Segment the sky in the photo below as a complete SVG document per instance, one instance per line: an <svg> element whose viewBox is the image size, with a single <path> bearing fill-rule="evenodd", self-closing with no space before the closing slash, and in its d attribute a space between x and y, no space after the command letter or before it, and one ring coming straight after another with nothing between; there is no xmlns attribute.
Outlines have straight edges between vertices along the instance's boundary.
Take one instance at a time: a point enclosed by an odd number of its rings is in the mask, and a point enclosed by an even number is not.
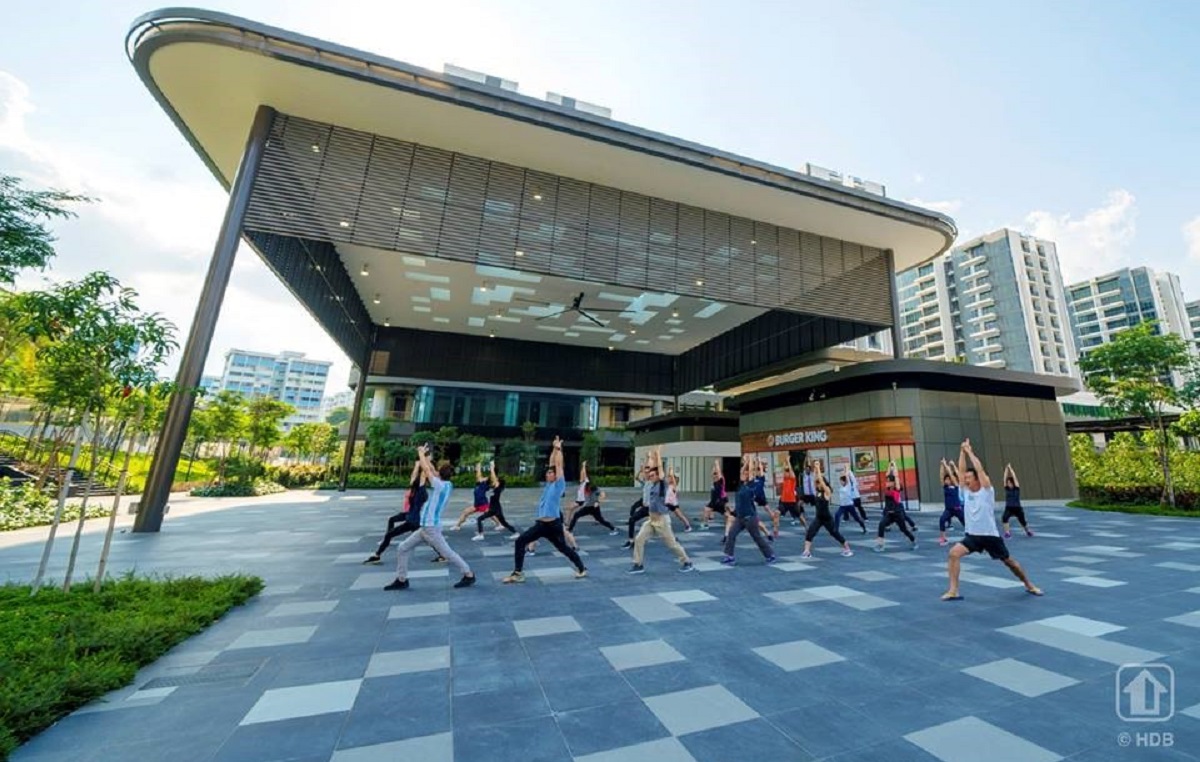
<svg viewBox="0 0 1200 762"><path fill-rule="evenodd" d="M1007 225L1056 242L1068 283L1125 266L1146 265L1180 274L1186 298L1200 300L1200 47L1190 36L1200 25L1200 4L1188 0L1012 2L805 0L584 0L292 1L243 0L207 4L212 8L440 71L447 62L517 81L525 95L554 91L612 108L614 119L787 167L816 164L886 184L888 195L949 214L957 222L961 241ZM123 49L124 35L133 19L156 6L127 0L9 0L0 29L0 172L19 175L33 185L89 193L97 202L79 208L79 218L55 226L59 239L53 277L70 279L96 269L106 269L140 292L142 307L169 316L185 338L222 214L225 194L136 77ZM205 371L218 374L227 349L294 350L334 362L327 394L344 388L351 363L247 247L240 251Z"/></svg>

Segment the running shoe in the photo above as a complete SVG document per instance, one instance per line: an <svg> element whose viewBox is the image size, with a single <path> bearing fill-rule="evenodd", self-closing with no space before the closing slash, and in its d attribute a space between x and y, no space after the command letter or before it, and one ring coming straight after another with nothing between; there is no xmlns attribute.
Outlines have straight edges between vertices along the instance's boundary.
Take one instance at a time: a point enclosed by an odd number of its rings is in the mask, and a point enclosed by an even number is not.
<svg viewBox="0 0 1200 762"><path fill-rule="evenodd" d="M527 547L526 550L526 554L530 556L532 556L536 555L536 553L535 549Z"/></svg>
<svg viewBox="0 0 1200 762"><path fill-rule="evenodd" d="M494 531L499 532L506 531L505 527L501 525L498 525L494 527Z"/></svg>
<svg viewBox="0 0 1200 762"><path fill-rule="evenodd" d="M443 563L448 562L446 558L440 555L437 555L429 561L432 563Z"/></svg>
<svg viewBox="0 0 1200 762"><path fill-rule="evenodd" d="M941 537L938 542L939 546L945 546L949 543L948 542L947 538L943 537Z"/></svg>
<svg viewBox="0 0 1200 762"><path fill-rule="evenodd" d="M407 579L401 580L397 578L392 582L385 586L384 589L391 591L404 590L409 588L409 583Z"/></svg>
<svg viewBox="0 0 1200 762"><path fill-rule="evenodd" d="M880 545L875 545L874 547L873 545L873 550L878 553L880 553L884 552L884 546Z"/></svg>
<svg viewBox="0 0 1200 762"><path fill-rule="evenodd" d="M629 574L641 574L645 572L645 567L641 564L633 564L628 571Z"/></svg>
<svg viewBox="0 0 1200 762"><path fill-rule="evenodd" d="M686 526L684 532L687 533L691 533L694 529L690 526Z"/></svg>
<svg viewBox="0 0 1200 762"><path fill-rule="evenodd" d="M1034 537L1035 535L1033 531L1027 529L1026 532L1027 537Z"/></svg>
<svg viewBox="0 0 1200 762"><path fill-rule="evenodd" d="M812 553L809 551L805 551L799 556L803 559L812 559L813 557Z"/></svg>
<svg viewBox="0 0 1200 762"><path fill-rule="evenodd" d="M628 549L632 548L634 544L632 540L627 540L622 546L623 549Z"/></svg>
<svg viewBox="0 0 1200 762"><path fill-rule="evenodd" d="M792 526L798 526L800 522L796 519L792 519L791 522L790 522Z"/></svg>
<svg viewBox="0 0 1200 762"><path fill-rule="evenodd" d="M918 549L918 543L915 539L911 544L910 550L914 551Z"/></svg>
<svg viewBox="0 0 1200 762"><path fill-rule="evenodd" d="M1003 536L1006 540L1007 539L1011 538L1012 536L1011 532L1007 530L1003 532Z"/></svg>
<svg viewBox="0 0 1200 762"><path fill-rule="evenodd" d="M362 562L365 565L378 565L382 563L380 556L375 554L373 554Z"/></svg>
<svg viewBox="0 0 1200 762"><path fill-rule="evenodd" d="M842 550L840 555L843 557L850 557L854 555L853 551L848 548Z"/></svg>
<svg viewBox="0 0 1200 762"><path fill-rule="evenodd" d="M503 584L524 583L526 580L525 575L520 571L514 571L508 576L502 579Z"/></svg>
<svg viewBox="0 0 1200 762"><path fill-rule="evenodd" d="M733 556L723 556L720 562L722 565L731 566L736 566L736 561Z"/></svg>
<svg viewBox="0 0 1200 762"><path fill-rule="evenodd" d="M588 571L586 568L579 570L575 573L574 577L577 579L582 579L588 577Z"/></svg>
<svg viewBox="0 0 1200 762"><path fill-rule="evenodd" d="M611 536L615 536L620 534L620 530L614 529L609 532L610 537Z"/></svg>
<svg viewBox="0 0 1200 762"><path fill-rule="evenodd" d="M517 532L513 532L509 537L508 539L512 541L519 539L521 533Z"/></svg>
<svg viewBox="0 0 1200 762"><path fill-rule="evenodd" d="M776 555L772 555L765 559L765 564L770 565L777 563L778 559Z"/></svg>
<svg viewBox="0 0 1200 762"><path fill-rule="evenodd" d="M471 575L464 575L458 582L453 585L454 588L464 588L469 587L475 584L476 580L475 576Z"/></svg>
<svg viewBox="0 0 1200 762"><path fill-rule="evenodd" d="M481 533L477 533L470 539L474 542L479 542L485 540L485 535Z"/></svg>
<svg viewBox="0 0 1200 762"><path fill-rule="evenodd" d="M710 526L708 523L702 523L701 525L701 529L705 531L709 530Z"/></svg>
<svg viewBox="0 0 1200 762"><path fill-rule="evenodd" d="M694 564L689 561L682 564L679 570L682 573L692 572L695 571Z"/></svg>

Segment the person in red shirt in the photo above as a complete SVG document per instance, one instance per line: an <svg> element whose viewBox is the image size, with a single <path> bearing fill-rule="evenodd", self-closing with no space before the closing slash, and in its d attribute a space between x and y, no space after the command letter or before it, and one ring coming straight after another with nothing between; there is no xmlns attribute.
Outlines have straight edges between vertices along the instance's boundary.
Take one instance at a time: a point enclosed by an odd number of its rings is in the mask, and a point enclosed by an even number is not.
<svg viewBox="0 0 1200 762"><path fill-rule="evenodd" d="M798 486L798 481L789 459L785 465L780 494L779 509L779 515L792 515L791 523L807 527L807 523L803 506L799 503L797 490Z"/></svg>

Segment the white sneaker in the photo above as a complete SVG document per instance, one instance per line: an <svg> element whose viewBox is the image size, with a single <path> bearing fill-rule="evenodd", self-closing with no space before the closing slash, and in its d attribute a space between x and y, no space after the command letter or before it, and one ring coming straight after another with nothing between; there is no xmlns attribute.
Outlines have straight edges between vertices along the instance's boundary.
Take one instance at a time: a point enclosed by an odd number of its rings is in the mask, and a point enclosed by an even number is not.
<svg viewBox="0 0 1200 762"><path fill-rule="evenodd" d="M501 532L506 531L504 527L500 525L498 525L494 527L494 531L499 532Z"/></svg>
<svg viewBox="0 0 1200 762"><path fill-rule="evenodd" d="M853 551L847 548L841 551L841 557L850 557L854 555Z"/></svg>
<svg viewBox="0 0 1200 762"><path fill-rule="evenodd" d="M519 539L520 535L521 534L517 532L513 532L509 537L508 539L512 541Z"/></svg>
<svg viewBox="0 0 1200 762"><path fill-rule="evenodd" d="M607 533L611 536L615 536L620 534L620 530L615 529Z"/></svg>
<svg viewBox="0 0 1200 762"><path fill-rule="evenodd" d="M479 542L485 540L485 535L481 533L477 533L470 539L474 542Z"/></svg>
<svg viewBox="0 0 1200 762"><path fill-rule="evenodd" d="M689 526L684 529L685 533L691 533L693 530L694 529L690 526Z"/></svg>

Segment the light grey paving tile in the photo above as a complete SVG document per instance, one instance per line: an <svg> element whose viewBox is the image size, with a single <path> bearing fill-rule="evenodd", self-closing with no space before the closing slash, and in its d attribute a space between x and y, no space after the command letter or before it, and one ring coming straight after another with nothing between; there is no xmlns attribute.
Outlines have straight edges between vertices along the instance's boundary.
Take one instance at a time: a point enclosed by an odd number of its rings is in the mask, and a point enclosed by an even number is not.
<svg viewBox="0 0 1200 762"><path fill-rule="evenodd" d="M1156 547L1169 550L1195 550L1200 549L1200 543L1194 543L1188 542L1176 541L1155 546Z"/></svg>
<svg viewBox="0 0 1200 762"><path fill-rule="evenodd" d="M575 762L645 762L650 759L659 762L696 762L696 760L677 738L671 737L587 755L574 757ZM341 760L334 760L331 762L341 762Z"/></svg>
<svg viewBox="0 0 1200 762"><path fill-rule="evenodd" d="M1030 698L1039 696L1077 684L1081 681L1014 659L1008 658L961 670L965 673Z"/></svg>
<svg viewBox="0 0 1200 762"><path fill-rule="evenodd" d="M1165 621L1191 627L1200 628L1200 611L1194 611L1189 613L1165 619Z"/></svg>
<svg viewBox="0 0 1200 762"><path fill-rule="evenodd" d="M803 561L796 561L792 562L781 562L774 564L772 568L782 572L794 572L813 571L816 567L809 562Z"/></svg>
<svg viewBox="0 0 1200 762"><path fill-rule="evenodd" d="M343 537L341 538L333 538L329 539L324 542L325 545L345 545L358 543L363 538L359 537Z"/></svg>
<svg viewBox="0 0 1200 762"><path fill-rule="evenodd" d="M321 683L269 690L264 693L241 721L240 726L347 711L353 708L362 680L352 680Z"/></svg>
<svg viewBox="0 0 1200 762"><path fill-rule="evenodd" d="M969 716L957 720L905 735L905 739L945 762L1056 762L1063 758L1057 754L973 716Z"/></svg>
<svg viewBox="0 0 1200 762"><path fill-rule="evenodd" d="M640 642L599 648L604 656L616 670L620 671L681 661L686 661L685 657L663 640L652 640Z"/></svg>
<svg viewBox="0 0 1200 762"><path fill-rule="evenodd" d="M324 600L322 601L292 602L280 604L267 614L268 617L281 617L330 613L337 605L339 600Z"/></svg>
<svg viewBox="0 0 1200 762"><path fill-rule="evenodd" d="M908 562L921 560L928 558L910 550L907 544L893 544L888 547L886 551L880 555L889 560L901 562Z"/></svg>
<svg viewBox="0 0 1200 762"><path fill-rule="evenodd" d="M416 579L424 579L445 578L449 576L450 572L450 568L446 565L439 565L437 568L410 570L407 575L409 580Z"/></svg>
<svg viewBox="0 0 1200 762"><path fill-rule="evenodd" d="M1200 704L1198 704L1181 710L1180 714L1181 714L1198 719L1200 719Z"/></svg>
<svg viewBox="0 0 1200 762"><path fill-rule="evenodd" d="M1108 538L1123 538L1127 536L1127 534L1108 531L1094 531L1089 533L1093 536Z"/></svg>
<svg viewBox="0 0 1200 762"><path fill-rule="evenodd" d="M1059 533L1047 532L1038 530L1036 534L1037 537L1057 539L1067 539L1073 536ZM1123 537L1127 535L1115 535L1119 537Z"/></svg>
<svg viewBox="0 0 1200 762"><path fill-rule="evenodd" d="M837 599L836 602L859 611L866 611L895 606L900 605L896 602L868 594L860 594L858 595Z"/></svg>
<svg viewBox="0 0 1200 762"><path fill-rule="evenodd" d="M807 640L800 640L752 649L756 654L788 672L844 661L844 657Z"/></svg>
<svg viewBox="0 0 1200 762"><path fill-rule="evenodd" d="M1073 615L1062 615L1039 620L1035 623L1090 637L1100 637L1124 630L1123 626L1101 621Z"/></svg>
<svg viewBox="0 0 1200 762"><path fill-rule="evenodd" d="M1099 558L1092 556L1068 555L1060 558L1059 560L1065 562L1075 564L1095 564L1104 563L1110 560L1109 558Z"/></svg>
<svg viewBox="0 0 1200 762"><path fill-rule="evenodd" d="M1186 592L1198 594L1200 594L1200 586L1196 586L1198 587L1189 588Z"/></svg>
<svg viewBox="0 0 1200 762"><path fill-rule="evenodd" d="M642 623L649 623L691 617L689 613L678 606L667 601L658 595L641 595L613 598L612 600L632 617Z"/></svg>
<svg viewBox="0 0 1200 762"><path fill-rule="evenodd" d="M1123 547L1103 545L1094 545L1092 546L1080 546L1073 548L1074 551L1085 554L1099 555L1117 558L1135 558L1140 557L1145 554L1131 552Z"/></svg>
<svg viewBox="0 0 1200 762"><path fill-rule="evenodd" d="M1078 517L1061 515L1062 514L1046 513L1040 515L1041 519L1062 522L1073 522L1078 521Z"/></svg>
<svg viewBox="0 0 1200 762"><path fill-rule="evenodd" d="M332 563L339 565L361 564L361 563L367 555L365 551L357 551L359 552L342 553L334 557Z"/></svg>
<svg viewBox="0 0 1200 762"><path fill-rule="evenodd" d="M171 686L160 688L138 690L131 694L125 701L135 701L151 699L155 699L160 700L167 697L177 689L177 686Z"/></svg>
<svg viewBox="0 0 1200 762"><path fill-rule="evenodd" d="M885 581L898 578L894 575L889 573L871 570L871 571L848 572L847 575L866 582L876 582ZM938 564L938 568L944 568L944 564Z"/></svg>
<svg viewBox="0 0 1200 762"><path fill-rule="evenodd" d="M967 582L997 589L1007 589L1017 587L1023 587L1024 584L1013 578L994 577L994 576L968 572L961 572L960 579Z"/></svg>
<svg viewBox="0 0 1200 762"><path fill-rule="evenodd" d="M713 601L718 599L703 590L693 589L660 593L658 594L668 602L674 604L683 604Z"/></svg>
<svg viewBox="0 0 1200 762"><path fill-rule="evenodd" d="M733 724L757 718L757 713L721 685L705 687L670 693L643 699L646 704L672 735L678 736Z"/></svg>
<svg viewBox="0 0 1200 762"><path fill-rule="evenodd" d="M1082 577L1074 577L1066 578L1062 581L1080 585L1099 588L1110 588L1125 585L1125 582L1098 577L1088 576Z"/></svg>
<svg viewBox="0 0 1200 762"><path fill-rule="evenodd" d="M823 600L835 600L847 598L864 594L859 591L847 587L835 585L806 588L806 592Z"/></svg>
<svg viewBox="0 0 1200 762"><path fill-rule="evenodd" d="M513 625L517 635L522 638L544 636L572 632L578 632L582 630L581 626L573 616L557 616L522 620L514 620Z"/></svg>
<svg viewBox="0 0 1200 762"><path fill-rule="evenodd" d="M232 560L259 560L269 558L272 554L268 552L251 551L253 552L233 552L226 555L226 558Z"/></svg>
<svg viewBox="0 0 1200 762"><path fill-rule="evenodd" d="M446 669L450 668L450 648L446 645L401 651L377 652L372 655L364 676L370 678Z"/></svg>
<svg viewBox="0 0 1200 762"><path fill-rule="evenodd" d="M260 593L260 597L270 596L289 595L294 594L300 590L302 586L297 584L283 585L272 584L268 583L262 593Z"/></svg>
<svg viewBox="0 0 1200 762"><path fill-rule="evenodd" d="M623 558L606 558L598 560L600 565L608 567L629 567L632 562L627 556Z"/></svg>
<svg viewBox="0 0 1200 762"><path fill-rule="evenodd" d="M453 762L453 733L442 733L434 735L414 738L374 745L336 750L329 762L388 762L410 760L417 762Z"/></svg>
<svg viewBox="0 0 1200 762"><path fill-rule="evenodd" d="M481 553L484 557L512 557L514 552L511 545L507 547L499 546L486 546L479 549Z"/></svg>
<svg viewBox="0 0 1200 762"><path fill-rule="evenodd" d="M695 569L700 572L714 572L729 571L734 568L722 564L717 560L701 560L693 559Z"/></svg>
<svg viewBox="0 0 1200 762"><path fill-rule="evenodd" d="M1036 643L1118 666L1126 664L1150 662L1161 657L1160 653L1095 637L1081 635L1034 622L1002 628L997 631Z"/></svg>
<svg viewBox="0 0 1200 762"><path fill-rule="evenodd" d="M1200 565L1177 562L1164 562L1155 565L1159 567L1176 570L1192 572L1200 572Z"/></svg>
<svg viewBox="0 0 1200 762"><path fill-rule="evenodd" d="M379 571L377 572L368 572L359 575L349 588L351 591L368 590L379 590L396 578L395 571Z"/></svg>
<svg viewBox="0 0 1200 762"><path fill-rule="evenodd" d="M429 603L397 605L389 608L388 620L416 618L445 615L449 615L449 602L431 602Z"/></svg>
<svg viewBox="0 0 1200 762"><path fill-rule="evenodd" d="M787 590L763 594L767 597L784 605L793 605L803 603L807 603L826 599L817 596L806 590Z"/></svg>
<svg viewBox="0 0 1200 762"><path fill-rule="evenodd" d="M248 631L242 634L228 646L226 650L280 646L307 642L312 636L316 630L315 626L278 628Z"/></svg>
<svg viewBox="0 0 1200 762"><path fill-rule="evenodd" d="M1104 571L1095 569L1073 566L1050 567L1047 571L1068 576L1092 576L1101 575L1105 573Z"/></svg>

